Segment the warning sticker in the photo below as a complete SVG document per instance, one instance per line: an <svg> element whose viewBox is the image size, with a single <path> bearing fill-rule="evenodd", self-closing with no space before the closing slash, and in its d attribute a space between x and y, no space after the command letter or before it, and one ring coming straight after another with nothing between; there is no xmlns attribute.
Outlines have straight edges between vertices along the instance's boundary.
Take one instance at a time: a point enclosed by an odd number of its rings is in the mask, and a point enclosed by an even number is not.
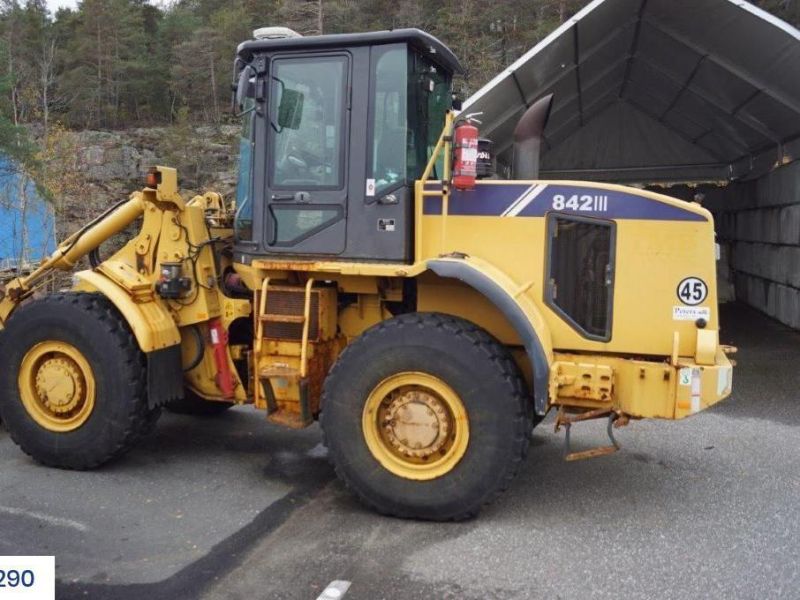
<svg viewBox="0 0 800 600"><path fill-rule="evenodd" d="M732 367L723 367L718 370L717 387L717 395L720 396L724 393L730 389L732 382Z"/></svg>
<svg viewBox="0 0 800 600"><path fill-rule="evenodd" d="M673 306L673 320L682 321L695 321L699 319L703 319L706 321L710 321L710 307L675 306Z"/></svg>
<svg viewBox="0 0 800 600"><path fill-rule="evenodd" d="M692 379L692 368L681 368L679 371L679 384L682 386L690 386Z"/></svg>
<svg viewBox="0 0 800 600"><path fill-rule="evenodd" d="M478 157L478 148L463 148L461 157L464 162L469 162L473 163L477 161Z"/></svg>
<svg viewBox="0 0 800 600"><path fill-rule="evenodd" d="M395 219L380 218L377 222L377 227L378 231L394 232L396 228L396 224Z"/></svg>
<svg viewBox="0 0 800 600"><path fill-rule="evenodd" d="M692 370L691 395L691 412L694 413L699 412L701 407L702 383L700 369L694 367Z"/></svg>

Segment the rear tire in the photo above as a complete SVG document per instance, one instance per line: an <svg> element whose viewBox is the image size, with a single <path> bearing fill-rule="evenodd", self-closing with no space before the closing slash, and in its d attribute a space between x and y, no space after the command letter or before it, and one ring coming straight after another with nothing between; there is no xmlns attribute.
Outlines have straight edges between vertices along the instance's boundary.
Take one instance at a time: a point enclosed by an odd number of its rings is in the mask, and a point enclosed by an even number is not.
<svg viewBox="0 0 800 600"><path fill-rule="evenodd" d="M81 470L95 468L123 454L155 423L159 410L148 410L146 395L146 360L124 319L106 298L98 294L67 293L52 295L17 308L0 337L0 417L17 445L36 460L48 466Z"/></svg>
<svg viewBox="0 0 800 600"><path fill-rule="evenodd" d="M442 314L410 313L378 324L365 332L344 350L324 383L321 421L330 457L340 478L366 504L379 512L400 517L439 520L457 520L471 517L508 487L526 455L532 424L530 401L521 375L508 350L482 329L464 320Z"/></svg>

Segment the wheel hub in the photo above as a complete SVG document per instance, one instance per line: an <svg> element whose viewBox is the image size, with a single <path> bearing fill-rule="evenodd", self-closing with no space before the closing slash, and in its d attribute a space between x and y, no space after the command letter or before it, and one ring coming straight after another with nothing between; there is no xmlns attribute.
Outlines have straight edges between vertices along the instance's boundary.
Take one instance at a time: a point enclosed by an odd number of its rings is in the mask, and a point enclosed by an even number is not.
<svg viewBox="0 0 800 600"><path fill-rule="evenodd" d="M74 346L65 342L52 340L38 343L30 348L23 357L18 376L18 383L21 402L30 417L39 425L47 430L61 433L72 431L80 427L88 420L94 409L95 401L95 382L93 372L85 356Z"/></svg>
<svg viewBox="0 0 800 600"><path fill-rule="evenodd" d="M414 390L402 393L394 394L385 410L384 421L384 430L387 441L397 451L407 456L418 458L424 460L438 453L445 445L452 427L447 409L443 402L433 394L426 391Z"/></svg>
<svg viewBox="0 0 800 600"><path fill-rule="evenodd" d="M59 414L69 413L77 407L83 396L84 388L79 368L73 361L67 358L52 358L44 361L39 367L36 377L36 392L40 401L50 410L54 413Z"/></svg>
<svg viewBox="0 0 800 600"><path fill-rule="evenodd" d="M424 372L410 371L388 376L374 388L366 400L362 416L362 430L366 444L375 459L393 474L410 480L429 480L444 476L455 468L466 452L469 438L469 420L463 403L453 388L436 376Z"/></svg>

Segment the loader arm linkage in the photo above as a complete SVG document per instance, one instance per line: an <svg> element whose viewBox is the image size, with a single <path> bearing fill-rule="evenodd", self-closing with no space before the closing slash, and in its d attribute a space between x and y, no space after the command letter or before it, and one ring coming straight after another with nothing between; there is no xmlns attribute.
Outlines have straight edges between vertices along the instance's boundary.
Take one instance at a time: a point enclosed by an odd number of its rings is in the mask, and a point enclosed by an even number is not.
<svg viewBox="0 0 800 600"><path fill-rule="evenodd" d="M71 270L77 262L109 238L123 230L140 216L144 212L145 201L142 192L136 192L128 199L114 205L62 242L53 254L45 260L29 275L11 280L0 294L0 329L4 328L6 322L16 307L33 293L44 281L49 274L56 270L65 271Z"/></svg>

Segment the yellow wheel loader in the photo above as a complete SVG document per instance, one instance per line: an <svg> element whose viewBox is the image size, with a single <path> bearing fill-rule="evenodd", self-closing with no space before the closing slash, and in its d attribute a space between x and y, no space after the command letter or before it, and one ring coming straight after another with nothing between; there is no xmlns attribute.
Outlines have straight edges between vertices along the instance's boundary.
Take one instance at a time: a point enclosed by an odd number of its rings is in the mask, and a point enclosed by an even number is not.
<svg viewBox="0 0 800 600"><path fill-rule="evenodd" d="M638 418L682 419L730 395L733 370L718 339L714 228L711 213L699 206L638 189L587 182L538 180L538 148L551 99L536 102L519 122L510 180L497 179L475 147L473 118L457 113L450 86L460 62L442 42L419 30L408 30L310 37L272 31L239 45L235 62L235 107L242 121L239 177L235 203L211 192L188 199L179 194L176 170L157 166L147 176L146 186L72 234L35 272L7 284L0 302L0 416L17 444L38 461L59 468L89 469L118 456L154 425L163 407L214 414L236 404L252 404L276 424L301 429L319 420L335 471L363 502L386 515L442 520L468 518L508 486L525 457L532 428L552 409L559 429L589 419L606 419L611 444L575 453L567 443L566 459L585 458L616 450L612 429ZM93 268L75 273L73 289L41 298L32 296L52 269L68 270L88 254ZM140 231L119 251L102 261L97 250L104 241L138 221Z"/></svg>

